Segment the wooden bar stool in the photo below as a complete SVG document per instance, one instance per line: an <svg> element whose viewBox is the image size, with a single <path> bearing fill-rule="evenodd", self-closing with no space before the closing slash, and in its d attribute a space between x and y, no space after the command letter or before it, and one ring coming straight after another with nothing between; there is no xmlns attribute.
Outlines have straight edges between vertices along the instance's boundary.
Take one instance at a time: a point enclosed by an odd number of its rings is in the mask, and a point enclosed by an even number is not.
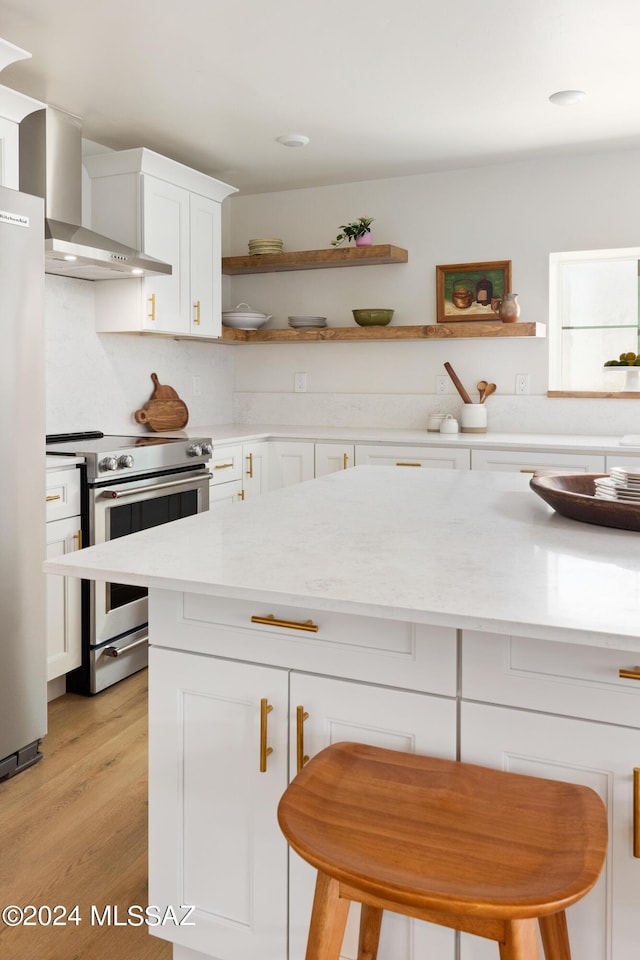
<svg viewBox="0 0 640 960"><path fill-rule="evenodd" d="M389 910L498 941L501 960L537 960L539 924L546 960L571 960L565 910L594 886L603 866L607 844L607 820L604 806L595 792L584 786L514 774L478 766L351 743L336 743L316 755L292 781L278 804L279 825L292 848L318 870L306 960L338 960L351 900L362 904L358 960L376 960L383 910Z"/></svg>

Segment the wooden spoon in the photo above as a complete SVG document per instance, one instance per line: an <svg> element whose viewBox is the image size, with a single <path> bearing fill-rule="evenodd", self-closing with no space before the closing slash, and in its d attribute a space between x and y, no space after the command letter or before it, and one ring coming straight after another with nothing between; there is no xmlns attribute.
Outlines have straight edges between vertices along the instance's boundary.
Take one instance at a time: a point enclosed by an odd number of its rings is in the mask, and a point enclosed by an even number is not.
<svg viewBox="0 0 640 960"><path fill-rule="evenodd" d="M486 380L480 380L477 384L477 389L479 393L480 397L480 401L482 404L483 400L484 394L487 388L488 384Z"/></svg>
<svg viewBox="0 0 640 960"><path fill-rule="evenodd" d="M495 383L488 383L485 390L480 402L483 403L485 402L487 398L495 392L497 388Z"/></svg>

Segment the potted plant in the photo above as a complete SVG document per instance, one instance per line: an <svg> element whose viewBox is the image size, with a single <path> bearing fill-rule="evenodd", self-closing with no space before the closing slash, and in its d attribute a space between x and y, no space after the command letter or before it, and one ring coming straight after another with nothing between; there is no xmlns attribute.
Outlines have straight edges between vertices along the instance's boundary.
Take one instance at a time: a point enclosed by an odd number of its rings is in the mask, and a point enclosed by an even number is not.
<svg viewBox="0 0 640 960"><path fill-rule="evenodd" d="M346 240L355 242L357 246L366 245L371 245L371 234L370 227L375 218L370 217L361 217L355 221L345 225L340 226L340 232L332 243L333 246L338 246Z"/></svg>

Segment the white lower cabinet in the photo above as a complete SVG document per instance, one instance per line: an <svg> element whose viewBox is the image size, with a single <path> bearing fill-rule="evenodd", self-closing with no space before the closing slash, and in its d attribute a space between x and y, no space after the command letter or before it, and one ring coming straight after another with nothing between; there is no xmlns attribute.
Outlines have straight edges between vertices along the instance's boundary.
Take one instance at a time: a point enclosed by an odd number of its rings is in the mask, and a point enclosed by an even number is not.
<svg viewBox="0 0 640 960"><path fill-rule="evenodd" d="M269 487L269 443L265 441L257 441L243 444L215 445L210 467L212 474L210 485L210 510L220 504L229 502L236 503L265 494Z"/></svg>
<svg viewBox="0 0 640 960"><path fill-rule="evenodd" d="M77 578L48 575L46 581L47 639L47 680L51 681L80 666L81 660L81 580ZM46 471L47 510L46 539L47 560L58 558L81 548L80 488L78 471L74 468Z"/></svg>
<svg viewBox="0 0 640 960"><path fill-rule="evenodd" d="M586 784L598 793L609 810L610 847L607 862L598 883L583 900L569 908L567 912L572 955L581 960L637 960L640 949L640 935L638 931L638 892L640 888L640 860L633 857L633 768L640 763L640 730L496 706L463 702L461 716L461 760L523 774ZM461 960L496 960L496 945L479 938L461 935Z"/></svg>
<svg viewBox="0 0 640 960"><path fill-rule="evenodd" d="M296 773L298 751L310 757L334 740L352 740L454 758L456 700L242 662L152 647L150 654L150 862L149 903L194 905L193 926L154 927L152 932L188 949L175 956L190 956L190 949L221 960L275 960L303 959L316 872L291 852L288 865L288 848L277 824L276 807L288 781ZM388 914L384 921L379 960L414 960L427 955L453 960L455 936L451 931ZM344 957L356 957L357 912L354 908L345 942Z"/></svg>
<svg viewBox="0 0 640 960"><path fill-rule="evenodd" d="M276 489L305 481L314 478L315 470L315 445L313 441L288 441L276 440L270 442L269 489Z"/></svg>
<svg viewBox="0 0 640 960"><path fill-rule="evenodd" d="M344 443L315 442L315 476L319 477L354 466L355 460L355 448L353 444Z"/></svg>
<svg viewBox="0 0 640 960"><path fill-rule="evenodd" d="M356 465L366 464L373 465L407 467L424 467L444 469L470 469L470 449L462 447L437 447L407 446L395 446L384 444L355 444L355 459Z"/></svg>
<svg viewBox="0 0 640 960"><path fill-rule="evenodd" d="M269 451L270 445L268 441L255 441L243 444L243 481L244 499L250 499L262 495L269 490Z"/></svg>
<svg viewBox="0 0 640 960"><path fill-rule="evenodd" d="M482 469L496 471L517 471L525 473L534 473L538 470L547 470L568 473L604 473L605 459L603 455L593 454L582 454L496 450L471 450L471 468L475 470Z"/></svg>

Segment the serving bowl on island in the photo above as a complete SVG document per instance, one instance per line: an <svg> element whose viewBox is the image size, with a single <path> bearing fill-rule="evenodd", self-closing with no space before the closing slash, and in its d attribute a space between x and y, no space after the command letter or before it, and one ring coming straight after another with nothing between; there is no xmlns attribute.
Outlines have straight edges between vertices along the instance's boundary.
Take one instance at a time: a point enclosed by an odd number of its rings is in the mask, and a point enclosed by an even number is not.
<svg viewBox="0 0 640 960"><path fill-rule="evenodd" d="M606 475L600 474L573 474L569 475L548 473L541 473L533 476L530 481L530 488L559 514L565 517L586 523L632 531L640 531L640 503L630 503L603 499L595 497L595 480Z"/></svg>
<svg viewBox="0 0 640 960"><path fill-rule="evenodd" d="M394 309L382 308L361 308L359 309L353 309L352 312L355 322L361 326L382 325L387 325L391 320L394 313Z"/></svg>

